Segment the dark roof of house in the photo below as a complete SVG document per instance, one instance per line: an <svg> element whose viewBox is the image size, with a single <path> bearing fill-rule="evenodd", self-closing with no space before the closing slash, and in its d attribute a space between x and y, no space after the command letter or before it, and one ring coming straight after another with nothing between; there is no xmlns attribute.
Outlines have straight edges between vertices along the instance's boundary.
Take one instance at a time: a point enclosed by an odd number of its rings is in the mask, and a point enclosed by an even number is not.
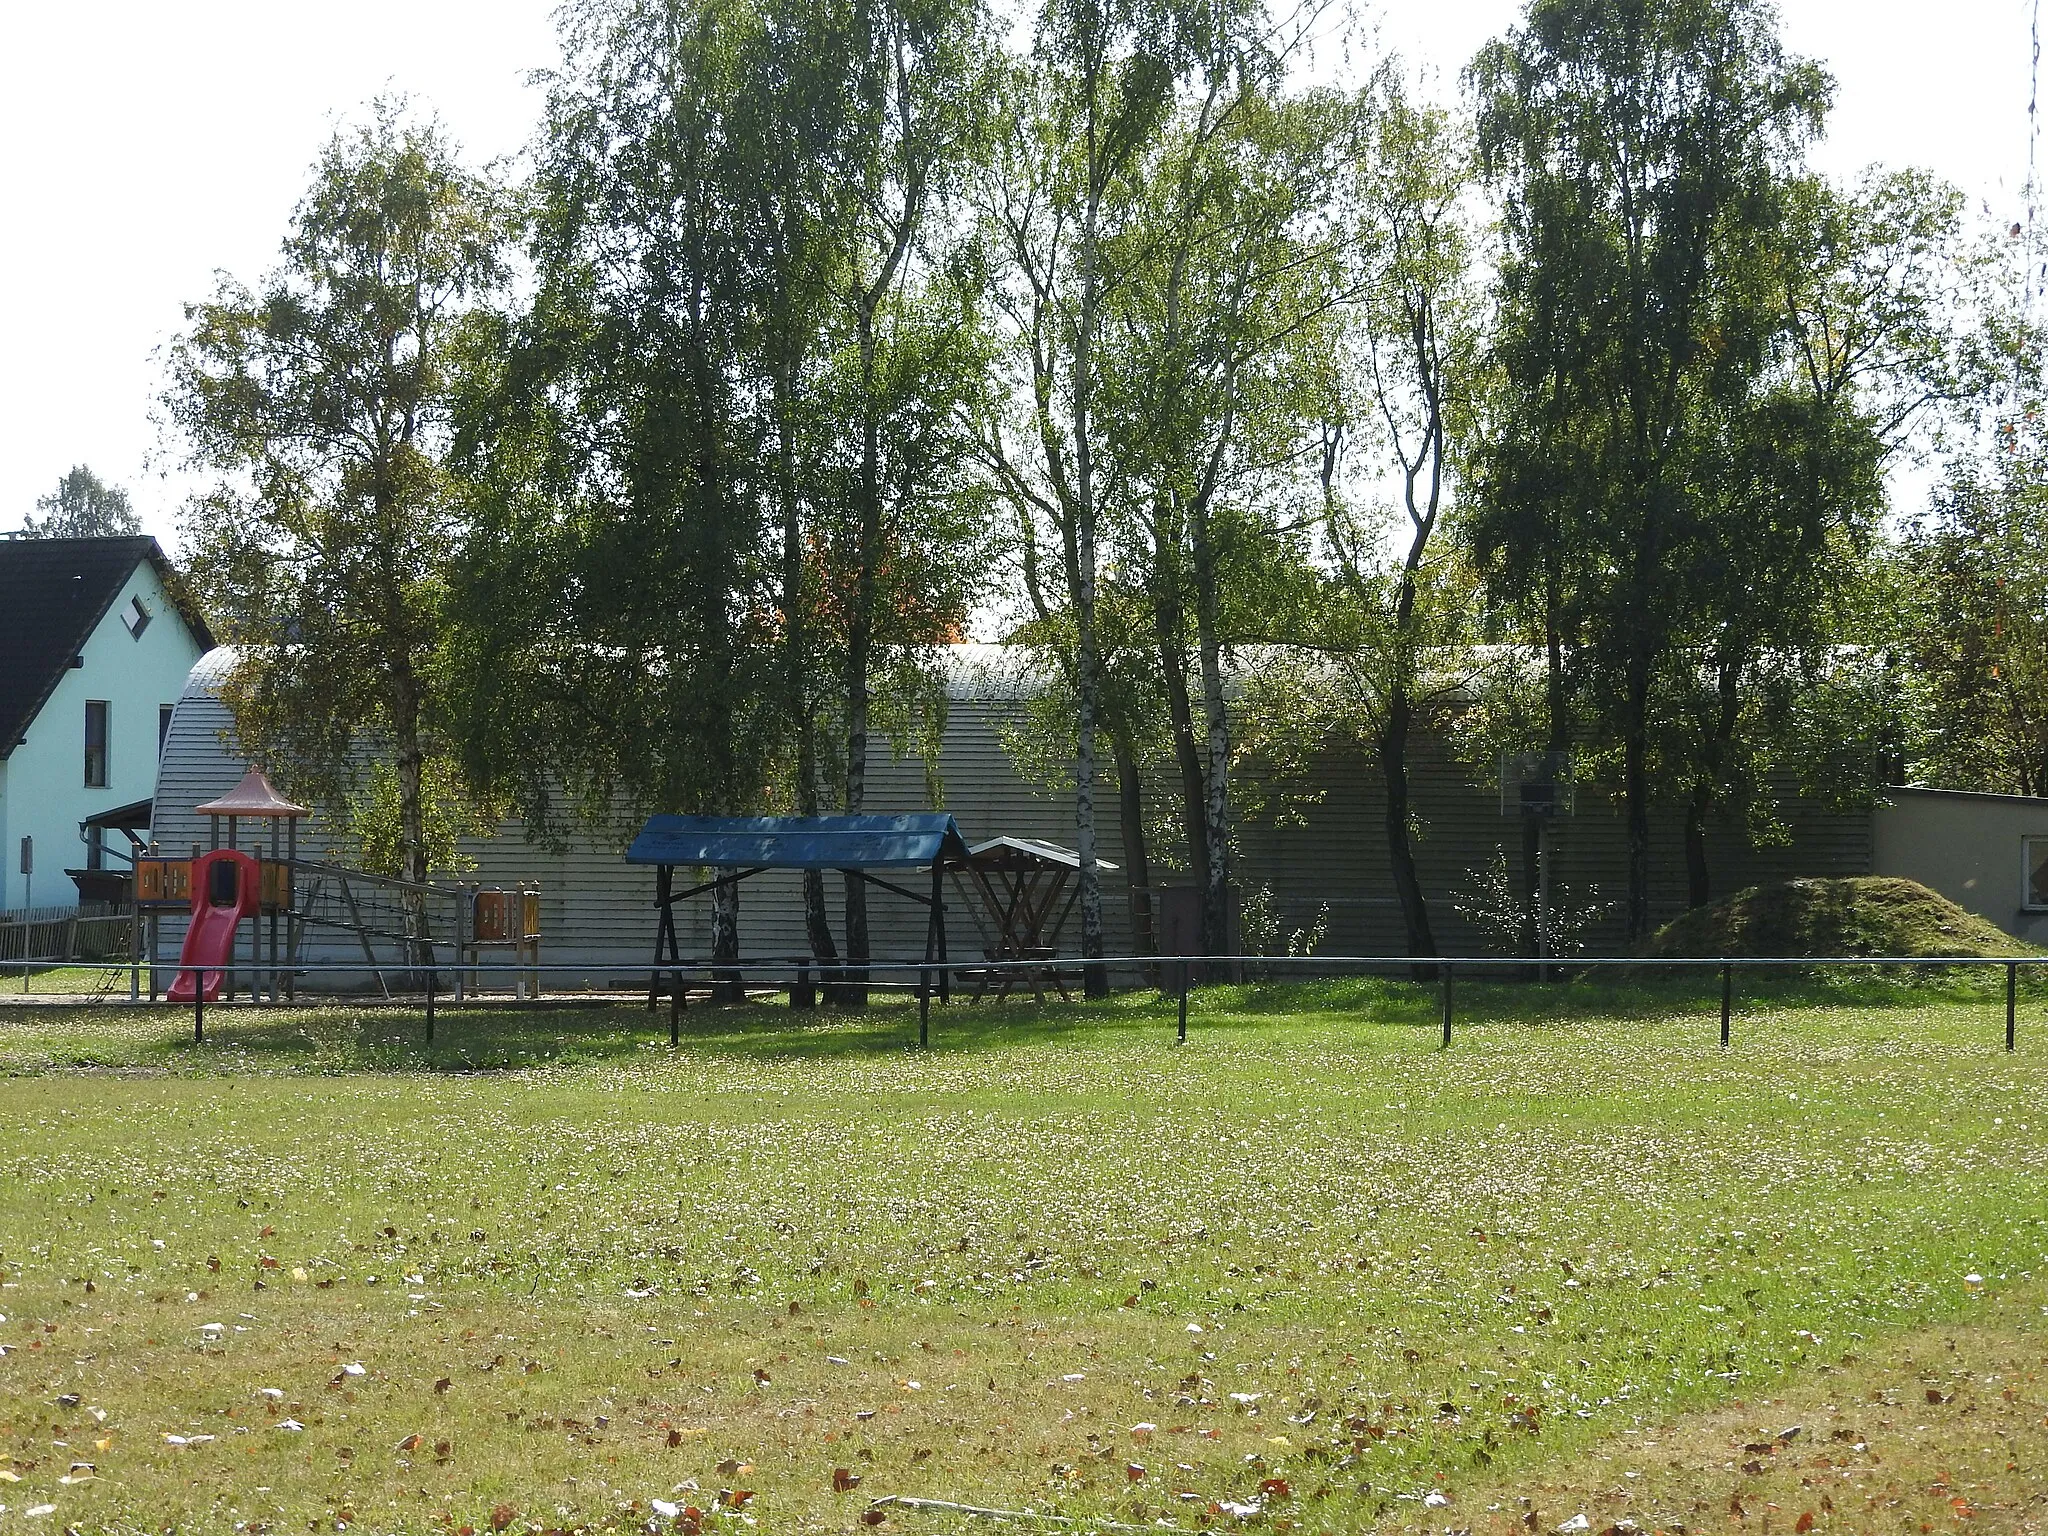
<svg viewBox="0 0 2048 1536"><path fill-rule="evenodd" d="M102 538L0 539L0 759L10 755L124 587L137 565L146 560L154 567L178 613L203 650L213 648L213 638L157 542L146 535Z"/></svg>

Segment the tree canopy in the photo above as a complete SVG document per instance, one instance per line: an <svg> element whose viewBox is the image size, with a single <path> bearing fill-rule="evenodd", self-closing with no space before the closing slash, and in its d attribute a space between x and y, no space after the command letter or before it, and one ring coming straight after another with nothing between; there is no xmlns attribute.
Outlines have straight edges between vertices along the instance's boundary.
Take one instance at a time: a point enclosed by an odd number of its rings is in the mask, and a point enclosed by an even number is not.
<svg viewBox="0 0 2048 1536"><path fill-rule="evenodd" d="M1791 786L1854 800L1905 776L2038 794L2048 782L2048 664L2041 661L2042 343L2025 227L1972 241L1959 194L1911 166L1834 182L1811 163L1834 90L1823 64L1788 51L1767 0L1532 0L1445 96L1354 37L1335 78L1302 66L1340 25L1316 0L1044 0L1026 15L933 0L569 0L527 171L513 183L465 167L442 131L386 101L327 147L271 277L194 306L172 357L171 413L211 485L185 518L199 580L234 638L262 643L232 695L244 744L302 785L353 803L364 847L416 878L449 856L456 829L510 808L537 839L622 829L646 812L863 811L876 745L922 751L933 797L956 639L1002 640L1019 705L1001 731L1022 769L1072 804L1083 956L1105 956L1104 839L1120 841L1135 944L1157 943L1156 891L1170 870L1198 891L1202 949L1223 956L1242 928L1241 821L1272 810L1317 755L1345 754L1376 804L1406 950L1426 966L1443 920L1418 871L1410 770L1422 735L1445 737L1484 781L1502 756L1540 750L1624 815L1630 935L1652 926L1653 812L1678 820L1688 902L1715 895L1710 828L1774 839ZM807 942L850 1000L872 958L863 885L805 879ZM133 525L124 496L76 468L29 531L100 531ZM1890 505L1897 464L1937 458L1941 490L1925 510ZM718 892L714 953L740 954L738 894ZM1524 823L1524 902L1546 844Z"/></svg>
<svg viewBox="0 0 2048 1536"><path fill-rule="evenodd" d="M191 502L182 526L195 573L229 640L252 646L228 688L242 747L296 790L351 806L350 824L367 862L416 883L454 859L454 837L478 811L450 729L445 612L451 575L466 537L462 490L448 463L457 382L482 339L483 302L503 276L503 200L488 180L462 168L444 131L388 98L326 144L275 269L254 288L224 277L213 298L187 308L188 328L173 347L167 404L211 488Z"/></svg>
<svg viewBox="0 0 2048 1536"><path fill-rule="evenodd" d="M61 478L53 491L36 499L36 513L25 518L19 536L34 538L104 537L141 534L143 528L125 489L101 480L88 466L76 465Z"/></svg>

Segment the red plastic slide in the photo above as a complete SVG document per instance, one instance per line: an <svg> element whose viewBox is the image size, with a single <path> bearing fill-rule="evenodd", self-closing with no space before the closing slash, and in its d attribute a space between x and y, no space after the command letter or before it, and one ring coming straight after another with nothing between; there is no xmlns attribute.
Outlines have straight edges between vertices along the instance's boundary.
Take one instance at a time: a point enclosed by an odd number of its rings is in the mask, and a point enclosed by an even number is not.
<svg viewBox="0 0 2048 1536"><path fill-rule="evenodd" d="M258 913L260 900L259 868L255 859L236 850L214 850L194 860L191 880L192 914L181 949L180 968L166 995L171 1001L190 1001L203 980L205 1001L218 1000L225 982L225 965L231 960L237 927L243 918Z"/></svg>

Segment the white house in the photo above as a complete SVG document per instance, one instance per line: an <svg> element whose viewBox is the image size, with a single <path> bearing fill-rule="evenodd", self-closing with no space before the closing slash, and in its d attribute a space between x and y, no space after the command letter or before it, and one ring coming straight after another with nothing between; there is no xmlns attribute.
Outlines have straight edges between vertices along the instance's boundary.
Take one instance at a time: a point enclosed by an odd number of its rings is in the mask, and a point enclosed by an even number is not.
<svg viewBox="0 0 2048 1536"><path fill-rule="evenodd" d="M1889 790L1874 814L1872 873L1913 878L2036 947L2048 943L2048 798L1907 787Z"/></svg>
<svg viewBox="0 0 2048 1536"><path fill-rule="evenodd" d="M140 537L0 540L0 859L0 910L76 905L80 892L67 871L123 863L105 857L96 832L88 843L82 824L129 806L146 826L160 748L191 669L213 642L155 539Z"/></svg>

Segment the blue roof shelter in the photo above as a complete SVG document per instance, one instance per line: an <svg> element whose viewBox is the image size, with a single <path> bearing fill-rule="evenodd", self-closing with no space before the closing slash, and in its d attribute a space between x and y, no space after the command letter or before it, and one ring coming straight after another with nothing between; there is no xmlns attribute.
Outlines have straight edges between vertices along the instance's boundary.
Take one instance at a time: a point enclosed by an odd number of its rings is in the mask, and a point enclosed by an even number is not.
<svg viewBox="0 0 2048 1536"><path fill-rule="evenodd" d="M949 996L942 874L967 862L970 851L952 815L942 812L890 815L727 817L666 814L651 816L626 850L627 863L656 866L659 916L649 998L650 1009L662 987L662 968L683 966L673 908L677 903L773 870L835 870L926 906L929 912L924 964L937 966L941 1000ZM877 875L874 870L929 870L929 895ZM713 879L676 891L672 874L678 865L717 871ZM681 971L668 971L673 1037L685 990ZM791 994L808 993L807 981L800 977Z"/></svg>
<svg viewBox="0 0 2048 1536"><path fill-rule="evenodd" d="M848 870L927 867L937 862L965 861L969 851L953 817L946 812L894 815L849 815L802 817L731 817L657 815L650 818L628 848L626 862L662 866L688 865L723 868Z"/></svg>

